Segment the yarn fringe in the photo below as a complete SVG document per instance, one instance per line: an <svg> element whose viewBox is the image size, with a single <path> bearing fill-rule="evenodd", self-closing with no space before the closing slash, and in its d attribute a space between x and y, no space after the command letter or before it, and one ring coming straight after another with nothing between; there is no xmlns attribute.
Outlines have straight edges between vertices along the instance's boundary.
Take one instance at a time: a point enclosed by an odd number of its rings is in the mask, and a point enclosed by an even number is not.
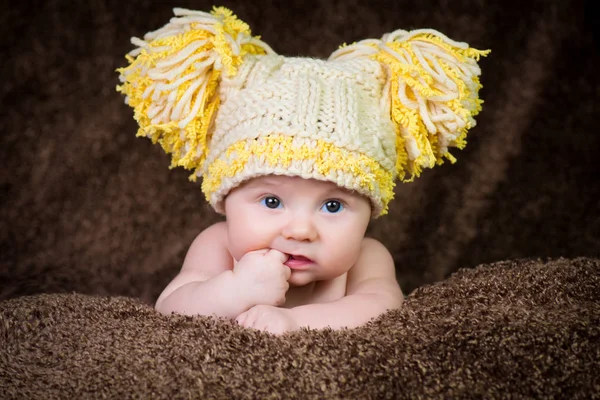
<svg viewBox="0 0 600 400"><path fill-rule="evenodd" d="M381 63L388 71L388 92L391 98L387 104L397 132L396 145L398 156L396 166L398 177L404 181L410 181L419 176L423 168L431 168L447 159L452 162L457 161L449 152L449 147L463 148L466 143L467 131L477 125L474 118L481 110L482 100L477 96L481 86L479 79L481 71L477 63L481 56L489 55L489 50L482 51L471 48L465 43L453 41L435 30L424 29L411 31L398 30L383 36L381 40L373 39L364 40L348 46L344 45L330 56L330 60L347 60L359 57L369 57Z"/></svg>
<svg viewBox="0 0 600 400"><path fill-rule="evenodd" d="M248 25L235 17L231 11L223 7L217 7L209 13L178 8L173 10L176 17L163 27L145 35L143 39L132 38L132 43L138 47L125 56L130 64L126 67L118 69L121 83L116 89L125 95L125 102L134 109L134 116L140 126L136 136L144 136L161 145L166 152L172 155L171 167L181 166L194 171L190 179L195 180L204 163L210 141L211 126L219 105L218 86L222 75L233 76L248 54L270 54L274 51L257 37L252 36Z"/></svg>

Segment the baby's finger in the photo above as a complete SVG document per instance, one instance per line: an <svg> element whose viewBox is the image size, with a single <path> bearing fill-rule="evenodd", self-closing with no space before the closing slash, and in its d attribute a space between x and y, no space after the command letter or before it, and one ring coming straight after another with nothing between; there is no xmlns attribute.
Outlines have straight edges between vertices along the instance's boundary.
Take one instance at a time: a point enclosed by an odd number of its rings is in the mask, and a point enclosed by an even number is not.
<svg viewBox="0 0 600 400"><path fill-rule="evenodd" d="M259 255L263 255L263 256L267 254L270 250L271 249L265 248L263 249L261 249L249 251L248 252L244 254L244 256L254 254Z"/></svg>
<svg viewBox="0 0 600 400"><path fill-rule="evenodd" d="M254 324L253 328L257 330L265 332L269 332L270 331L269 324L263 321L258 321Z"/></svg>
<svg viewBox="0 0 600 400"><path fill-rule="evenodd" d="M247 328L253 328L256 323L257 315L256 311L251 308L250 310L249 310L244 313L245 315L244 320L242 326L246 327Z"/></svg>
<svg viewBox="0 0 600 400"><path fill-rule="evenodd" d="M240 314L235 318L236 323L237 323L241 326L245 326L245 321L247 318L247 312L244 312Z"/></svg>
<svg viewBox="0 0 600 400"><path fill-rule="evenodd" d="M290 268L286 265L284 265L285 278L287 282L290 279L291 275L291 268Z"/></svg>
<svg viewBox="0 0 600 400"><path fill-rule="evenodd" d="M269 257L278 261L283 264L284 263L288 260L289 256L289 255L274 249L269 249L269 250L265 255L265 257Z"/></svg>
<svg viewBox="0 0 600 400"><path fill-rule="evenodd" d="M239 315L236 319L236 320L240 326L247 328L252 328L255 322L256 317L256 313L252 311L252 309L249 310Z"/></svg>

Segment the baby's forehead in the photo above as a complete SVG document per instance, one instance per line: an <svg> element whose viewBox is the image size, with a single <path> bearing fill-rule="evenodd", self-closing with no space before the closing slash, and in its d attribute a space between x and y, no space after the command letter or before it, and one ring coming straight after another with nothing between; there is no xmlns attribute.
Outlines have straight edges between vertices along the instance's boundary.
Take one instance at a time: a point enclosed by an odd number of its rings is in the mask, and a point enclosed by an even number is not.
<svg viewBox="0 0 600 400"><path fill-rule="evenodd" d="M307 179L295 176L273 175L267 175L265 176L255 177L245 182L243 186L247 188L272 188L300 190L313 190L321 192L336 193L343 193L351 195L359 194L339 186L332 182L313 179Z"/></svg>

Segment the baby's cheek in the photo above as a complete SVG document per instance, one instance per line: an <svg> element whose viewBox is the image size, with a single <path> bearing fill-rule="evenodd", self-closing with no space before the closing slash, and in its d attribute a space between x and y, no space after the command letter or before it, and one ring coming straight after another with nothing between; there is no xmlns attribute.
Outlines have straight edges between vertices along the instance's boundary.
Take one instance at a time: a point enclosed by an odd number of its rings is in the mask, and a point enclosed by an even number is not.
<svg viewBox="0 0 600 400"><path fill-rule="evenodd" d="M349 271L353 267L356 262L358 258L359 251L352 249L345 249L347 250L334 254L330 254L327 261L328 261L329 266L328 270L330 271L332 275L338 276Z"/></svg>
<svg viewBox="0 0 600 400"><path fill-rule="evenodd" d="M229 242L228 247L231 254L234 258L238 261L246 254L252 251L261 250L269 248L269 245L260 240L255 240L258 238L246 234L241 235L231 235L229 238Z"/></svg>
<svg viewBox="0 0 600 400"><path fill-rule="evenodd" d="M229 251L235 260L239 261L247 252L245 249L247 246L244 240L244 235L239 235L234 232L230 232L228 236L228 247Z"/></svg>
<svg viewBox="0 0 600 400"><path fill-rule="evenodd" d="M249 246L245 243L240 241L236 241L231 243L229 248L230 250L231 255L238 261L246 254L254 250L251 246Z"/></svg>
<svg viewBox="0 0 600 400"><path fill-rule="evenodd" d="M348 269L355 265L360 255L361 245L361 243L358 243L353 246L349 247L345 253L344 262Z"/></svg>

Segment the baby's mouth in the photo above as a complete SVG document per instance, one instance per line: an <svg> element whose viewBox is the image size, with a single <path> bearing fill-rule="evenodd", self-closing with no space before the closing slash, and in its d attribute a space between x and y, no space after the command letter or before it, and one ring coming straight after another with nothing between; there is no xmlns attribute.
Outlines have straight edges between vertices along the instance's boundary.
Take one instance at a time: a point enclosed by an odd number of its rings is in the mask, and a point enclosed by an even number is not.
<svg viewBox="0 0 600 400"><path fill-rule="evenodd" d="M298 255L294 255L290 254L289 255L288 261L293 260L303 261L307 262L311 262L313 261L308 258L303 256Z"/></svg>
<svg viewBox="0 0 600 400"><path fill-rule="evenodd" d="M284 264L290 268L295 269L300 269L305 268L314 263L312 260L306 257L298 255L289 254L288 259Z"/></svg>

